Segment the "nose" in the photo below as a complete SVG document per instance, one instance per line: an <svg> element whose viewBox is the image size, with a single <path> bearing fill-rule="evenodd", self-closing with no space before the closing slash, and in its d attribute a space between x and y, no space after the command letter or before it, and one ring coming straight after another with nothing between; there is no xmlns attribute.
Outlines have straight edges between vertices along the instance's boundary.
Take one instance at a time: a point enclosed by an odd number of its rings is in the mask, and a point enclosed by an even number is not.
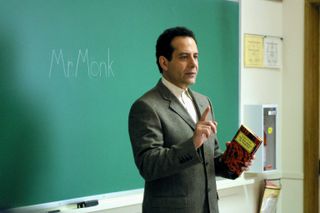
<svg viewBox="0 0 320 213"><path fill-rule="evenodd" d="M193 57L190 57L189 63L192 68L197 66L198 65L198 61L197 58Z"/></svg>

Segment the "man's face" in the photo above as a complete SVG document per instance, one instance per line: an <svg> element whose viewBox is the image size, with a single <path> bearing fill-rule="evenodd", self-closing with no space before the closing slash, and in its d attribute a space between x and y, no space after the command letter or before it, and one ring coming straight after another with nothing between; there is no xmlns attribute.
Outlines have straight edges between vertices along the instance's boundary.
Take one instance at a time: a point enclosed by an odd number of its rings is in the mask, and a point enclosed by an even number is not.
<svg viewBox="0 0 320 213"><path fill-rule="evenodd" d="M185 89L191 84L195 83L198 70L198 49L196 44L192 37L184 37L180 36L174 38L171 43L174 50L172 54L172 58L170 62L164 57L162 56L163 64L162 62L163 75L167 80L179 87Z"/></svg>

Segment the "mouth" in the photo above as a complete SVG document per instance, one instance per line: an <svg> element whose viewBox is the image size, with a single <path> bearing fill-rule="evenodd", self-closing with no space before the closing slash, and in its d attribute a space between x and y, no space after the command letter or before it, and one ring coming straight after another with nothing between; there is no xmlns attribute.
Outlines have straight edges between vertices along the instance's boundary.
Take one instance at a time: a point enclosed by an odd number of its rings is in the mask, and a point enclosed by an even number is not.
<svg viewBox="0 0 320 213"><path fill-rule="evenodd" d="M195 77L197 74L197 72L187 72L186 75L190 77Z"/></svg>

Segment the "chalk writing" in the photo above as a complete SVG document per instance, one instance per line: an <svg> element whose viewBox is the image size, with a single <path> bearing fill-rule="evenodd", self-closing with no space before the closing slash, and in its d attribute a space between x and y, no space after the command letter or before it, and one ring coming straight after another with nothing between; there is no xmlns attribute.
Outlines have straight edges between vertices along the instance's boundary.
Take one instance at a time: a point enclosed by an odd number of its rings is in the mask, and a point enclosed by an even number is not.
<svg viewBox="0 0 320 213"><path fill-rule="evenodd" d="M89 56L89 49L79 49L75 58L75 60L71 60L66 58L62 49L57 50L53 49L51 52L51 59L49 73L49 78L51 78L55 75L60 75L62 74L65 78L69 79L74 78L79 78L81 72L86 74L81 74L86 76L91 79L96 79L100 78L103 79L107 79L114 78L115 74L112 67L113 61L110 57L110 50L108 47L107 52L107 56L105 60L101 61L92 60Z"/></svg>

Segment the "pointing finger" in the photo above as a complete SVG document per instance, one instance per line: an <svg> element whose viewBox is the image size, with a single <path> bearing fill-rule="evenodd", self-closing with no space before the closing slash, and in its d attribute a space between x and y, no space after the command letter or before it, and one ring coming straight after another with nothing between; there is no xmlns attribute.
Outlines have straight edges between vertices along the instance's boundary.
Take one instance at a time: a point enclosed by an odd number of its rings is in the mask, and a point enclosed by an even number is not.
<svg viewBox="0 0 320 213"><path fill-rule="evenodd" d="M201 116L200 121L206 121L208 114L210 110L210 106L208 106L205 110Z"/></svg>

